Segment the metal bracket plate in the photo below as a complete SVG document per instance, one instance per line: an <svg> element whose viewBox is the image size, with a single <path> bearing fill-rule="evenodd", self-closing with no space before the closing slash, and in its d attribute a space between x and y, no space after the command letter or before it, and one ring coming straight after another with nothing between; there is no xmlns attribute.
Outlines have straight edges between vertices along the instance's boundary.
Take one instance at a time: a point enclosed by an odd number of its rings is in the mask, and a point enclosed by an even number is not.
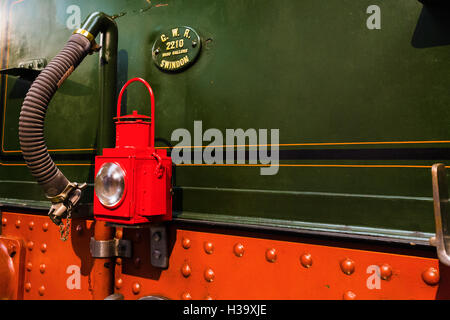
<svg viewBox="0 0 450 320"><path fill-rule="evenodd" d="M169 251L168 244L167 227L163 225L154 225L150 227L150 239L151 261L151 265L155 267L164 269L168 268L169 262Z"/></svg>
<svg viewBox="0 0 450 320"><path fill-rule="evenodd" d="M132 244L130 240L117 239L109 240L96 240L91 236L90 243L90 252L92 257L97 258L106 258L117 257L132 258Z"/></svg>
<svg viewBox="0 0 450 320"><path fill-rule="evenodd" d="M434 208L436 231L436 236L434 241L439 259L444 265L450 266L450 222L449 199L447 181L447 172L444 164L439 163L432 166L432 178L433 192Z"/></svg>

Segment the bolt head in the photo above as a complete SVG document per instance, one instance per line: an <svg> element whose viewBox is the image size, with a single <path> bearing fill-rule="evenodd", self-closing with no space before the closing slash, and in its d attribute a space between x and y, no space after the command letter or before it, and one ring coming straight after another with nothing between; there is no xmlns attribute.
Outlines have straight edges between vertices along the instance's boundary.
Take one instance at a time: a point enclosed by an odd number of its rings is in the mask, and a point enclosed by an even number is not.
<svg viewBox="0 0 450 320"><path fill-rule="evenodd" d="M134 294L138 294L139 293L141 289L141 285L137 282L133 283L132 287L132 291Z"/></svg>
<svg viewBox="0 0 450 320"><path fill-rule="evenodd" d="M44 253L47 251L47 245L44 243L43 243L40 248L41 252Z"/></svg>
<svg viewBox="0 0 450 320"><path fill-rule="evenodd" d="M310 268L311 267L313 262L312 257L313 256L309 253L304 253L300 258L301 265L306 268Z"/></svg>
<svg viewBox="0 0 450 320"><path fill-rule="evenodd" d="M161 257L161 251L156 249L153 251L153 257L156 259L160 259Z"/></svg>
<svg viewBox="0 0 450 320"><path fill-rule="evenodd" d="M28 225L29 230L33 230L35 225L36 224L32 221L30 221Z"/></svg>
<svg viewBox="0 0 450 320"><path fill-rule="evenodd" d="M34 242L32 241L28 241L26 245L28 250L29 250L31 251L34 247Z"/></svg>
<svg viewBox="0 0 450 320"><path fill-rule="evenodd" d="M215 276L214 272L211 268L207 268L209 269L206 269L204 273L204 277L206 281L211 282L214 280Z"/></svg>
<svg viewBox="0 0 450 320"><path fill-rule="evenodd" d="M187 263L182 266L181 271L182 275L187 278L188 277L191 275L191 269L190 267Z"/></svg>
<svg viewBox="0 0 450 320"><path fill-rule="evenodd" d="M30 272L32 269L32 263L30 262L28 262L26 266L26 270Z"/></svg>
<svg viewBox="0 0 450 320"><path fill-rule="evenodd" d="M16 228L20 228L21 224L21 220L19 219L17 219L15 223Z"/></svg>
<svg viewBox="0 0 450 320"><path fill-rule="evenodd" d="M346 300L354 300L356 299L356 295L355 293L351 291L348 291L343 294L343 299Z"/></svg>
<svg viewBox="0 0 450 320"><path fill-rule="evenodd" d="M432 286L438 284L440 279L439 271L435 268L434 267L430 267L422 273L422 278L424 282L428 285Z"/></svg>
<svg viewBox="0 0 450 320"><path fill-rule="evenodd" d="M43 222L42 228L44 232L48 231L49 225L48 221L47 223L46 221L44 224Z"/></svg>
<svg viewBox="0 0 450 320"><path fill-rule="evenodd" d="M121 288L123 284L123 280L121 278L117 278L119 279L116 279L115 284L116 289L120 289Z"/></svg>
<svg viewBox="0 0 450 320"><path fill-rule="evenodd" d="M214 246L213 243L209 242L205 242L204 245L204 249L207 254L212 254L214 250Z"/></svg>
<svg viewBox="0 0 450 320"><path fill-rule="evenodd" d="M42 274L45 273L46 267L46 265L45 264L41 264L39 269Z"/></svg>
<svg viewBox="0 0 450 320"><path fill-rule="evenodd" d="M6 226L7 222L7 218L3 217L5 218L2 218L2 226Z"/></svg>
<svg viewBox="0 0 450 320"><path fill-rule="evenodd" d="M238 244L235 244L234 249L233 247L234 254L238 257L242 257L245 251L245 250L244 246L240 243L236 243Z"/></svg>
<svg viewBox="0 0 450 320"><path fill-rule="evenodd" d="M183 301L184 300L192 300L192 297L190 293L186 292L184 292L181 297Z"/></svg>
<svg viewBox="0 0 450 320"><path fill-rule="evenodd" d="M340 265L342 272L343 272L348 275L350 275L354 272L355 268L355 265L354 261L348 258L342 261L341 261Z"/></svg>
<svg viewBox="0 0 450 320"><path fill-rule="evenodd" d="M153 235L153 240L157 242L159 242L161 239L161 233L159 232L155 232Z"/></svg>
<svg viewBox="0 0 450 320"><path fill-rule="evenodd" d="M277 257L277 253L275 249L273 248L267 250L265 255L268 262L272 262L272 263L276 261Z"/></svg>
<svg viewBox="0 0 450 320"><path fill-rule="evenodd" d="M38 290L39 295L42 296L44 295L45 291L45 286L42 285Z"/></svg>
<svg viewBox="0 0 450 320"><path fill-rule="evenodd" d="M31 284L32 283L29 282L25 283L24 288L26 292L29 292L31 289Z"/></svg>
<svg viewBox="0 0 450 320"><path fill-rule="evenodd" d="M189 249L191 246L191 240L188 238L183 238L182 241L182 247L185 249Z"/></svg>
<svg viewBox="0 0 450 320"><path fill-rule="evenodd" d="M380 268L380 273L381 279L386 280L388 280L392 275L392 269L390 265L388 264L383 264Z"/></svg>

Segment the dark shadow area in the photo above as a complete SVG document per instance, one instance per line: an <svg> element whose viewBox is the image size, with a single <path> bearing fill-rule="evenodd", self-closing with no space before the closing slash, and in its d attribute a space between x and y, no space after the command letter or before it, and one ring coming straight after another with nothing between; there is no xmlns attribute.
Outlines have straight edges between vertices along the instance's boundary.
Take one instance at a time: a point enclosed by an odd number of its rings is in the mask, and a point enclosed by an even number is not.
<svg viewBox="0 0 450 320"><path fill-rule="evenodd" d="M383 149L305 149L279 150L279 160L435 160L437 159L441 160L450 159L450 148L385 148ZM246 164L251 156L253 160L259 160L259 152L252 153L248 150L244 150ZM194 163L195 153L202 153L204 150L191 150L190 157L192 163ZM237 158L239 151L230 151L233 156L234 163L237 163ZM272 156L270 147L267 151L268 156ZM223 149L223 157L225 157L227 150ZM183 156L183 151L181 151L179 156ZM198 155L198 158L202 159L202 155ZM216 155L213 150L212 155ZM256 155L257 159L254 159Z"/></svg>
<svg viewBox="0 0 450 320"><path fill-rule="evenodd" d="M129 63L128 59L129 59L127 51L122 49L118 53L118 58L117 56L118 61L117 72L117 97L121 89L128 80L128 67L129 69L128 63ZM121 111L121 115L125 115L127 112L127 92L126 89L122 97Z"/></svg>
<svg viewBox="0 0 450 320"><path fill-rule="evenodd" d="M31 86L32 82L32 81L27 80L19 78L15 81L15 82L10 92L9 98L14 99L24 99L27 93Z"/></svg>
<svg viewBox="0 0 450 320"><path fill-rule="evenodd" d="M439 275L440 277L438 287L435 298L439 300L450 300L450 267L445 265L440 262L439 263Z"/></svg>
<svg viewBox="0 0 450 320"><path fill-rule="evenodd" d="M418 20L411 43L414 48L427 48L437 46L450 45L450 4L448 1L438 0L423 0L424 5Z"/></svg>
<svg viewBox="0 0 450 320"><path fill-rule="evenodd" d="M74 252L79 258L81 262L80 271L83 276L89 276L91 272L94 262L91 256L90 251L90 238L94 236L95 222L92 222L89 226L87 221L83 219L73 219L71 225L70 236L72 247Z"/></svg>

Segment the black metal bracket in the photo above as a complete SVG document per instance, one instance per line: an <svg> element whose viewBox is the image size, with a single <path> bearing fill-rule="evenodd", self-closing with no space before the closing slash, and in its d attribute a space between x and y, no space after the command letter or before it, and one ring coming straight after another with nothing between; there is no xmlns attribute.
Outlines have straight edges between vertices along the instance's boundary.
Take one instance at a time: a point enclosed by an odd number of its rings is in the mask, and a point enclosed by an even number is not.
<svg viewBox="0 0 450 320"><path fill-rule="evenodd" d="M93 258L106 258L117 257L132 258L132 242L129 240L118 239L106 240L96 240L91 236L90 243L90 253Z"/></svg>
<svg viewBox="0 0 450 320"><path fill-rule="evenodd" d="M152 266L165 269L168 268L169 262L168 234L166 225L160 224L162 225L154 225L150 226L150 244L151 264Z"/></svg>
<svg viewBox="0 0 450 320"><path fill-rule="evenodd" d="M47 63L46 59L42 58L36 58L38 59L27 60L29 61L20 62L17 67L9 68L0 70L0 74L4 74L8 75L17 76L26 80L34 81L35 79L45 67Z"/></svg>

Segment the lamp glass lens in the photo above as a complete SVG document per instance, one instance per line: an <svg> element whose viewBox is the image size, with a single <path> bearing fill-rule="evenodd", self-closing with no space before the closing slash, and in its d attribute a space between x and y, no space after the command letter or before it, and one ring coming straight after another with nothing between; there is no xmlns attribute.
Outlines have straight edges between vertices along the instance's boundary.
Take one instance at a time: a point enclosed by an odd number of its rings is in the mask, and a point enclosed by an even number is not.
<svg viewBox="0 0 450 320"><path fill-rule="evenodd" d="M96 176L94 184L95 192L99 200L104 206L108 207L112 207L118 204L121 200L124 194L125 186L125 174L121 167L117 163L104 163L99 170Z"/></svg>

